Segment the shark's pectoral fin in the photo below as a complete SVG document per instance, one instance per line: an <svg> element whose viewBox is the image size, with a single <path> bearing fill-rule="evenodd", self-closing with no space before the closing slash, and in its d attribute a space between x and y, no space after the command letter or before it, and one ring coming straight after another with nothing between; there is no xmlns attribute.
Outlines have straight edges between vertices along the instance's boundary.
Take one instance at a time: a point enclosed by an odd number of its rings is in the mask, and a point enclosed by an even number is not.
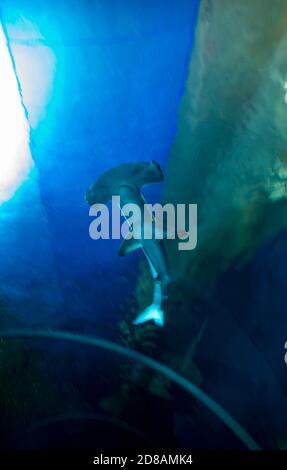
<svg viewBox="0 0 287 470"><path fill-rule="evenodd" d="M118 253L119 257L125 256L127 254L131 253L131 252L140 248L142 248L142 245L140 241L133 238L129 239L124 239L121 244Z"/></svg>

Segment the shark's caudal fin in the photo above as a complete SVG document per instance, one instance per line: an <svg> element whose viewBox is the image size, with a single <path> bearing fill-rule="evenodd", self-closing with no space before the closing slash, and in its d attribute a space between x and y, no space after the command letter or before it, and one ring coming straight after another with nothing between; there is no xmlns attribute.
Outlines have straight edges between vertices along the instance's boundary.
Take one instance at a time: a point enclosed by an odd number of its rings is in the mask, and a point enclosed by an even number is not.
<svg viewBox="0 0 287 470"><path fill-rule="evenodd" d="M162 287L160 282L156 281L154 290L153 303L149 306L142 312L139 315L133 322L133 324L138 325L149 321L153 321L157 326L164 327L164 312L161 308L162 298Z"/></svg>
<svg viewBox="0 0 287 470"><path fill-rule="evenodd" d="M133 322L134 325L138 325L149 321L154 321L154 323L158 326L163 327L164 325L164 313L159 306L155 304L152 304L148 307L142 312L139 315Z"/></svg>

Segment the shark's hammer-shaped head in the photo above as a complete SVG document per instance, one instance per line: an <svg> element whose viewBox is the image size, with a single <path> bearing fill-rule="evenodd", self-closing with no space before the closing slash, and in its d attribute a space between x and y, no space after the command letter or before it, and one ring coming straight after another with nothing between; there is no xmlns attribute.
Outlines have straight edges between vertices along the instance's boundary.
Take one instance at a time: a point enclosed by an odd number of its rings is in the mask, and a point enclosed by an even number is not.
<svg viewBox="0 0 287 470"><path fill-rule="evenodd" d="M123 164L111 170L109 170L100 176L96 182L94 182L87 192L86 197L87 202L91 205L98 203L105 204L114 196L118 195L119 191L122 186L128 186L137 190L146 185L163 181L163 174L161 168L155 161L152 161L147 163L131 163Z"/></svg>

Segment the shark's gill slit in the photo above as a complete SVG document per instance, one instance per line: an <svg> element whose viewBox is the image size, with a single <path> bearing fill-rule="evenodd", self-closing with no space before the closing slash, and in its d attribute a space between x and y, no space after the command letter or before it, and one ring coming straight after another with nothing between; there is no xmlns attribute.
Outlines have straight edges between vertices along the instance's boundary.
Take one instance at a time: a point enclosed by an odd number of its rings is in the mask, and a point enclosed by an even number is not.
<svg viewBox="0 0 287 470"><path fill-rule="evenodd" d="M0 331L0 338L28 338L35 339L40 338L70 341L103 349L110 351L142 364L166 377L201 402L221 420L237 437L249 450L260 450L261 448L258 444L240 424L225 410L217 402L195 385L167 366L143 354L110 341L102 339L97 337L61 331L37 330L8 330Z"/></svg>

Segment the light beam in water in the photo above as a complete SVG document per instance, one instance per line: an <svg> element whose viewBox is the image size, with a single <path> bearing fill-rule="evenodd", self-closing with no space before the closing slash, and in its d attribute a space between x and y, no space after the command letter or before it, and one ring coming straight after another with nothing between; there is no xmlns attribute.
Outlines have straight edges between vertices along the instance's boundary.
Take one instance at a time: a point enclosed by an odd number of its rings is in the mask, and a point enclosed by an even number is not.
<svg viewBox="0 0 287 470"><path fill-rule="evenodd" d="M12 198L20 184L26 179L33 165L33 161L31 156L29 142L29 135L30 131L22 101L17 79L9 49L7 43L7 39L3 30L3 26L0 22L0 205L4 202Z"/></svg>

